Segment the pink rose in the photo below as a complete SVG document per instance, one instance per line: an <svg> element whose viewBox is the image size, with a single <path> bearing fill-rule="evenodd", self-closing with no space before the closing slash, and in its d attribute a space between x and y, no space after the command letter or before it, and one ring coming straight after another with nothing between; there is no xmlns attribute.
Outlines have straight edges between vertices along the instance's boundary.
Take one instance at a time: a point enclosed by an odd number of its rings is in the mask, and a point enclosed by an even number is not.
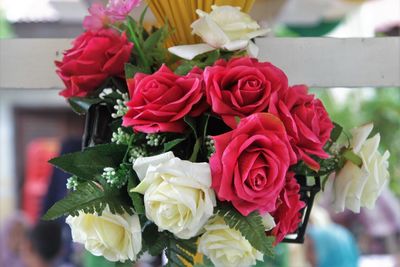
<svg viewBox="0 0 400 267"><path fill-rule="evenodd" d="M287 234L293 233L297 230L302 220L300 210L305 207L305 203L300 200L300 186L295 178L294 173L288 171L286 178L286 182L284 188L281 192L278 206L277 210L271 213L275 221L276 225L271 232L276 237L275 244L280 243L284 239Z"/></svg>
<svg viewBox="0 0 400 267"><path fill-rule="evenodd" d="M153 74L149 75L141 73L136 74L134 78L127 81L131 99L128 104L129 110L123 119L123 126L132 126L134 130L145 133L168 132L175 132L180 133L185 130L186 125L183 119L186 115L193 116L197 116L203 113L208 107L204 100L204 89L203 82L200 70L196 68L186 76L179 76L175 74L167 67L164 64L158 71Z"/></svg>
<svg viewBox="0 0 400 267"><path fill-rule="evenodd" d="M125 32L121 35L110 29L104 29L97 32L85 32L75 39L73 43L73 47L65 52L62 61L56 61L57 71L58 76L62 79L66 87L60 94L66 98L75 96L79 97L83 97L87 95L98 88L108 77L115 76L124 77L124 64L129 61L133 44L128 41Z"/></svg>
<svg viewBox="0 0 400 267"><path fill-rule="evenodd" d="M213 137L215 144L216 151L210 159L210 164L212 175L212 186L221 201L230 201L237 210L242 214L246 216L253 211L258 210L261 214L275 210L278 197L284 186L286 174L290 165L296 163L296 157L291 147L283 124L278 118L271 114L265 113L256 113L246 118L242 119L236 129L221 135Z"/></svg>
<svg viewBox="0 0 400 267"><path fill-rule="evenodd" d="M270 63L260 63L257 59L245 57L241 57L229 61L219 60L211 67L207 67L204 72L204 77L206 85L207 100L216 114L220 115L225 123L232 128L235 128L237 124L235 118L236 116L242 118L255 113L267 111L272 99L276 99L275 95L286 90L288 86L287 77L282 71Z"/></svg>
<svg viewBox="0 0 400 267"><path fill-rule="evenodd" d="M331 132L334 127L321 101L308 94L308 88L303 85L298 85L289 88L280 99L270 106L269 112L279 117L283 122L294 150L299 160L302 159L311 168L315 170L319 170L320 166L310 155L325 159L330 156L322 149L330 137Z"/></svg>

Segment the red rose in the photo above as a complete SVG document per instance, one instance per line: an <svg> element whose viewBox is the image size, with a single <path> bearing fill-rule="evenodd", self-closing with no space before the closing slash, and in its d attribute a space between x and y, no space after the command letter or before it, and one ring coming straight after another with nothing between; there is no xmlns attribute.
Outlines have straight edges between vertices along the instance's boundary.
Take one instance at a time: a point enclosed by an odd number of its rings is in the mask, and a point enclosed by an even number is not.
<svg viewBox="0 0 400 267"><path fill-rule="evenodd" d="M134 130L145 133L168 132L183 132L186 126L183 119L186 115L197 116L201 114L208 107L204 99L204 89L203 82L200 70L196 68L186 76L179 76L173 73L169 68L164 65L156 72L150 75L140 73L136 74L134 78L127 81L131 99L128 103L129 110L123 119L123 126L132 126Z"/></svg>
<svg viewBox="0 0 400 267"><path fill-rule="evenodd" d="M308 88L303 85L298 85L290 88L285 93L275 104L270 107L269 111L280 118L284 124L293 148L299 160L302 159L311 168L315 170L319 170L320 166L310 155L316 156L320 158L327 158L330 156L322 149L328 140L329 140L333 125L321 101L308 94Z"/></svg>
<svg viewBox="0 0 400 267"><path fill-rule="evenodd" d="M227 133L213 137L215 144L216 151L210 159L210 165L212 176L212 187L221 201L231 201L234 207L242 214L246 216L253 211L258 210L261 214L275 210L278 197L284 185L286 174L290 165L296 163L296 158L289 143L284 126L280 120L271 114L265 113L257 113L246 118L242 119L237 128Z"/></svg>
<svg viewBox="0 0 400 267"><path fill-rule="evenodd" d="M266 112L270 104L271 99L277 99L272 97L279 92L287 89L288 83L286 75L279 69L270 63L260 63L257 59L244 57L233 59L228 62L221 60L217 61L214 66L205 68L204 77L206 85L207 99L212 108L213 112L221 116L225 123L232 128L235 128L237 124L235 118L236 116L242 118L255 113Z"/></svg>
<svg viewBox="0 0 400 267"><path fill-rule="evenodd" d="M73 47L65 52L62 62L56 60L57 73L64 83L66 87L60 94L67 98L76 96L83 97L100 86L105 81L107 77L114 76L124 76L124 63L129 61L133 44L128 41L125 34L120 35L109 29L105 29L97 32L93 32L89 31L85 32L75 39L73 43Z"/></svg>
<svg viewBox="0 0 400 267"><path fill-rule="evenodd" d="M300 210L306 205L300 199L300 186L294 176L294 173L288 172L287 174L285 187L280 194L280 203L276 211L271 214L275 221L276 225L271 232L276 237L275 244L280 243L284 239L287 234L294 233L298 228L302 220Z"/></svg>

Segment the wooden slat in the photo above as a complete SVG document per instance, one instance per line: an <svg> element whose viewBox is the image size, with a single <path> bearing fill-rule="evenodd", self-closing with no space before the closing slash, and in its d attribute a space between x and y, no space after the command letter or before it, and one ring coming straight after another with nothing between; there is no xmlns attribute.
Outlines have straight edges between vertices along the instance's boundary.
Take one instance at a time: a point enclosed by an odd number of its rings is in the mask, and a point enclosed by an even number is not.
<svg viewBox="0 0 400 267"><path fill-rule="evenodd" d="M267 60L281 68L287 73L291 84L303 83L315 87L356 87L371 86L375 87L392 86L400 86L400 37L387 37L383 38L371 38L367 39L361 38L340 39L328 38L262 38L255 40L260 49L259 59ZM0 88L47 89L59 89L64 87L55 73L54 60L61 57L62 51L70 47L71 39L12 39L8 40L0 40Z"/></svg>
<svg viewBox="0 0 400 267"><path fill-rule="evenodd" d="M265 38L257 40L257 44L260 48L259 58L262 60L268 60L284 70L288 76L291 84L295 84L304 83L310 86L319 87L381 87L400 86L400 37L386 37L384 38L349 38L345 39L333 38Z"/></svg>

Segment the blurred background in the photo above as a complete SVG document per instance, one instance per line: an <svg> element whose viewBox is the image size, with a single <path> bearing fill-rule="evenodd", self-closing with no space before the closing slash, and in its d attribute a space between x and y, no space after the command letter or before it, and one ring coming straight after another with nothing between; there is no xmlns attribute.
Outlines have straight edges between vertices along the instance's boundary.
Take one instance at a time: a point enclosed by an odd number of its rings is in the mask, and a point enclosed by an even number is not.
<svg viewBox="0 0 400 267"><path fill-rule="evenodd" d="M60 154L80 149L80 140L84 125L84 118L73 113L56 90L37 90L0 88L0 257L0 266L45 266L36 263L32 250L27 245L22 251L24 260L15 260L19 256L12 254L16 241L40 247L40 239L51 240L53 249L62 241L45 236L50 230L54 231L54 236L61 235L63 240L68 240L68 231L53 225L40 225L39 219L44 210L65 194L65 175L54 170L46 163L49 159ZM338 224L344 226L354 239L360 255L359 267L391 267L400 266L400 108L400 88L311 88L312 92L322 99L332 119L348 130L365 123L374 122L376 131L381 133L381 150L391 150L390 166L391 180L389 188L383 194L374 210L365 210L356 215L351 213L333 214L321 199L320 206L325 208L315 208L312 221L316 229ZM252 16L272 29L271 37L336 37L340 38L363 37L400 36L400 0L257 0L252 12ZM92 0L0 0L0 38L73 38L82 32L82 21ZM285 245L277 247L278 256L274 260L266 259L267 263L257 266L277 266L300 267L312 266L312 251L318 254L316 244L324 235L323 231L311 231L305 246ZM64 242L64 246L58 250L52 251L43 250L42 254L52 259L59 257L55 266L114 266L86 258L82 260L81 253L71 253L75 248ZM154 24L155 20L150 11L145 19L148 24ZM333 248L341 245L332 239ZM143 6L132 15L139 16ZM160 263L154 262L146 266L155 266ZM8 255L5 247L12 248Z"/></svg>

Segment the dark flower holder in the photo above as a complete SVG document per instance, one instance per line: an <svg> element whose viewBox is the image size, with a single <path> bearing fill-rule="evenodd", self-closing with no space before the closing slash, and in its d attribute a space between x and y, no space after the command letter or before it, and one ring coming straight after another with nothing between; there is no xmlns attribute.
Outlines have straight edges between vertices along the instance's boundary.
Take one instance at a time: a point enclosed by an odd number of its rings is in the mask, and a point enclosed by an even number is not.
<svg viewBox="0 0 400 267"><path fill-rule="evenodd" d="M110 124L113 120L110 112L107 106L102 104L96 104L91 106L86 114L85 126L83 135L82 140L82 148L90 147L99 144L110 142L112 135L112 130Z"/></svg>
<svg viewBox="0 0 400 267"><path fill-rule="evenodd" d="M313 204L315 196L321 189L321 184L319 176L313 177L308 177L301 175L296 175L296 178L300 186L300 199L305 203L305 207L300 211L302 216L302 221L299 226L296 232L287 236L283 241L287 243L298 243L296 244L304 243L304 238L309 219Z"/></svg>
<svg viewBox="0 0 400 267"><path fill-rule="evenodd" d="M95 104L90 107L86 115L86 119L84 133L82 143L82 148L84 148L96 145L110 142L112 135L112 130L110 126L113 120L110 112L107 106L102 104ZM296 175L296 179L300 186L300 199L305 203L305 207L301 211L302 220L296 232L287 236L283 241L287 243L303 243L306 230L313 204L315 196L321 189L320 177L308 177L301 175Z"/></svg>

